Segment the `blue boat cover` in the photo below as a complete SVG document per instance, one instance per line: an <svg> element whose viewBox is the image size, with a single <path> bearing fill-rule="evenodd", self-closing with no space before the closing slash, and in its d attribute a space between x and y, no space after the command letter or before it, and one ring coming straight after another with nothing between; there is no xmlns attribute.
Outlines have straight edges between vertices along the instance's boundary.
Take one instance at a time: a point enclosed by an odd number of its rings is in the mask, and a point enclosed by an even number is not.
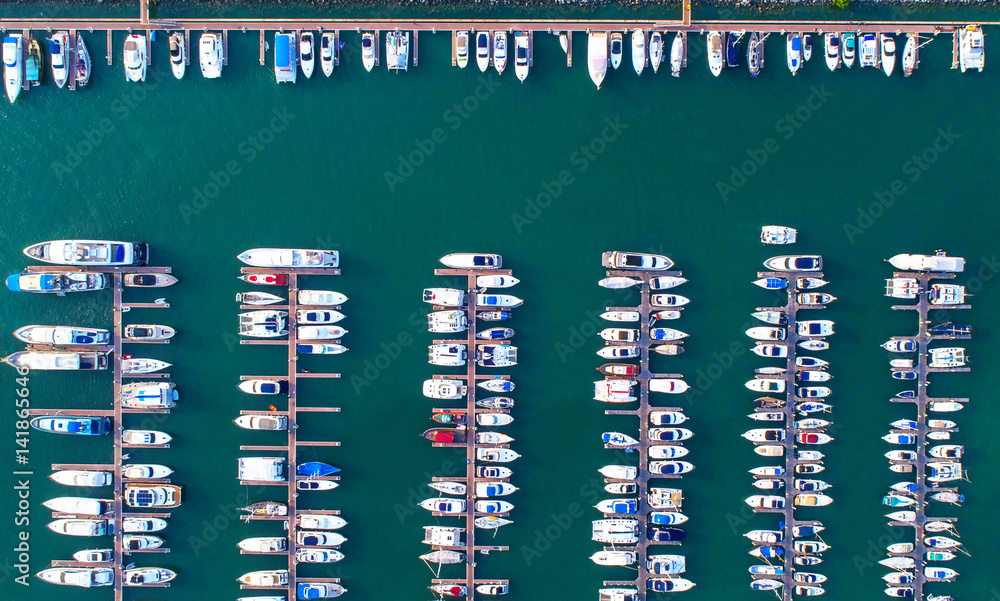
<svg viewBox="0 0 1000 601"><path fill-rule="evenodd" d="M275 37L275 64L279 67L290 67L291 63L291 39L289 34L277 34Z"/></svg>
<svg viewBox="0 0 1000 601"><path fill-rule="evenodd" d="M299 599L316 599L321 598L321 588L310 583L299 583L297 593Z"/></svg>

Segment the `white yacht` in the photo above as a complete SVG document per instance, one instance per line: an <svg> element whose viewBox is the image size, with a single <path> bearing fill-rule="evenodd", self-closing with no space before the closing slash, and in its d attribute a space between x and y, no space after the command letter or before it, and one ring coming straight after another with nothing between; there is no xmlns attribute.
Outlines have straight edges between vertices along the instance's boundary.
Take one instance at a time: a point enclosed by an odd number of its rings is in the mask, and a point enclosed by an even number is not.
<svg viewBox="0 0 1000 601"><path fill-rule="evenodd" d="M610 39L610 59L611 65L614 70L617 70L621 63L623 52L623 34L620 32L612 32Z"/></svg>
<svg viewBox="0 0 1000 601"><path fill-rule="evenodd" d="M836 33L825 33L824 38L825 59L828 67L831 71L835 71L840 65L841 60L840 51L840 36Z"/></svg>
<svg viewBox="0 0 1000 601"><path fill-rule="evenodd" d="M174 77L179 80L184 77L186 70L186 53L184 35L180 32L173 32L169 38L169 53L171 68Z"/></svg>
<svg viewBox="0 0 1000 601"><path fill-rule="evenodd" d="M797 230L790 227L775 225L762 226L761 238L761 242L765 244L778 245L792 244L796 242L797 236Z"/></svg>
<svg viewBox="0 0 1000 601"><path fill-rule="evenodd" d="M13 334L15 338L29 344L53 346L94 345L105 345L110 343L110 334L109 330L65 326L29 325L16 329Z"/></svg>
<svg viewBox="0 0 1000 601"><path fill-rule="evenodd" d="M641 74L644 69L646 61L646 39L644 30L636 28L632 33L631 39L632 45L632 60L633 66L637 74L641 76Z"/></svg>
<svg viewBox="0 0 1000 601"><path fill-rule="evenodd" d="M879 33L879 41L880 55L883 70L887 76L891 76L895 65L896 55L896 47L893 35L889 33Z"/></svg>
<svg viewBox="0 0 1000 601"><path fill-rule="evenodd" d="M423 290L422 300L427 303L437 306L446 307L460 307L464 305L466 300L466 293L461 290L449 288L429 288Z"/></svg>
<svg viewBox="0 0 1000 601"><path fill-rule="evenodd" d="M722 32L716 31L710 31L707 35L707 42L708 64L713 75L717 77L720 75L723 67L723 49Z"/></svg>
<svg viewBox="0 0 1000 601"><path fill-rule="evenodd" d="M123 445L138 446L159 446L166 445L173 439L170 435L161 431L149 430L124 430L122 434L122 439Z"/></svg>
<svg viewBox="0 0 1000 601"><path fill-rule="evenodd" d="M57 31L49 39L49 47L53 79L58 88L63 88L68 78L69 70L69 34L65 31Z"/></svg>
<svg viewBox="0 0 1000 601"><path fill-rule="evenodd" d="M442 264L455 269L467 269L471 270L490 269L499 269L502 265L502 256L497 254L479 253L454 253L443 256L439 260Z"/></svg>
<svg viewBox="0 0 1000 601"><path fill-rule="evenodd" d="M274 69L277 83L296 83L298 70L297 65L297 42L295 33L276 33L274 38L275 52L275 64Z"/></svg>
<svg viewBox="0 0 1000 601"><path fill-rule="evenodd" d="M428 314L428 331L436 333L453 333L466 331L468 328L468 317L464 311L453 310L449 311L436 311Z"/></svg>
<svg viewBox="0 0 1000 601"><path fill-rule="evenodd" d="M663 58L663 39L660 32L654 31L651 35L649 41L649 58L654 74L658 72L658 68Z"/></svg>
<svg viewBox="0 0 1000 601"><path fill-rule="evenodd" d="M121 385L121 403L124 408L147 409L167 409L175 407L178 395L173 382L128 382Z"/></svg>
<svg viewBox="0 0 1000 601"><path fill-rule="evenodd" d="M284 268L307 267L334 268L339 265L339 252L334 250L287 249L273 248L254 248L246 251L238 255L238 259L248 265L258 267L275 267Z"/></svg>
<svg viewBox="0 0 1000 601"><path fill-rule="evenodd" d="M608 60L608 32L590 32L588 40L588 66L590 77L599 90L607 73Z"/></svg>
<svg viewBox="0 0 1000 601"><path fill-rule="evenodd" d="M286 416L280 415L258 414L242 415L233 420L236 425L242 428L252 430L281 431L287 430L288 421Z"/></svg>
<svg viewBox="0 0 1000 601"><path fill-rule="evenodd" d="M84 568L50 568L37 573L40 579L51 584L73 586L86 588L104 586L113 586L115 579L114 569L109 567L94 567Z"/></svg>
<svg viewBox="0 0 1000 601"><path fill-rule="evenodd" d="M518 79L523 82L527 77L529 69L529 33L522 31L515 34L515 73Z"/></svg>
<svg viewBox="0 0 1000 601"><path fill-rule="evenodd" d="M2 54L4 65L4 76L6 93L9 100L12 104L21 92L24 78L23 51L23 39L21 34L11 33L3 37Z"/></svg>
<svg viewBox="0 0 1000 601"><path fill-rule="evenodd" d="M145 81L146 73L146 39L145 35L135 34L131 34L126 37L123 52L123 58L126 80L130 82L136 82Z"/></svg>
<svg viewBox="0 0 1000 601"><path fill-rule="evenodd" d="M490 42L490 37L488 31L480 31L476 33L476 54L477 66L480 68L481 72L485 72L488 68L491 61Z"/></svg>
<svg viewBox="0 0 1000 601"><path fill-rule="evenodd" d="M310 31L305 31L300 34L299 47L298 45L300 67L304 75L308 80L312 76L315 64L315 51L314 34Z"/></svg>
<svg viewBox="0 0 1000 601"><path fill-rule="evenodd" d="M337 52L337 41L335 32L326 32L321 35L320 42L320 60L322 71L326 77L330 77L334 70Z"/></svg>
<svg viewBox="0 0 1000 601"><path fill-rule="evenodd" d="M386 39L386 65L389 71L397 72L401 71L407 71L409 58L409 32L403 32L397 30L387 34Z"/></svg>
<svg viewBox="0 0 1000 601"><path fill-rule="evenodd" d="M843 32L841 35L841 51L842 61L844 65L849 68L853 66L856 54L856 43L857 37L854 32Z"/></svg>
<svg viewBox="0 0 1000 601"><path fill-rule="evenodd" d="M859 46L859 58L861 67L876 67L878 60L878 46L875 35L870 33L866 33L861 35Z"/></svg>
<svg viewBox="0 0 1000 601"><path fill-rule="evenodd" d="M257 587L275 588L287 586L289 579L288 570L281 569L279 570L265 570L246 573L241 576L236 580L242 584Z"/></svg>
<svg viewBox="0 0 1000 601"><path fill-rule="evenodd" d="M375 60L376 45L377 41L374 34L369 32L365 32L362 37L362 62L366 71L370 72L374 66Z"/></svg>
<svg viewBox="0 0 1000 601"><path fill-rule="evenodd" d="M55 240L32 245L23 249L23 253L30 258L47 263L66 265L93 266L118 266L145 265L148 260L148 245L144 243L96 240Z"/></svg>
<svg viewBox="0 0 1000 601"><path fill-rule="evenodd" d="M147 586L159 586L172 580L176 577L176 573L168 569L156 567L142 567L140 568L125 569L123 573L123 586L134 586L138 587Z"/></svg>
<svg viewBox="0 0 1000 601"><path fill-rule="evenodd" d="M683 67L686 59L686 32L678 32L676 33L671 46L670 58L672 77L679 77L681 68Z"/></svg>
<svg viewBox="0 0 1000 601"><path fill-rule="evenodd" d="M597 542L612 544L636 544L638 541L640 527L638 521L633 519L601 519L592 522L592 539Z"/></svg>
<svg viewBox="0 0 1000 601"><path fill-rule="evenodd" d="M904 77L909 77L918 65L918 46L919 34L907 33L902 56L902 67Z"/></svg>
<svg viewBox="0 0 1000 601"><path fill-rule="evenodd" d="M77 46L77 63L76 67L77 71L76 78L76 82L79 87L84 87L88 84L91 68L91 59L82 35L77 34L76 38Z"/></svg>
<svg viewBox="0 0 1000 601"><path fill-rule="evenodd" d="M43 506L55 513L77 516L91 516L96 517L103 516L114 511L114 501L80 497L56 497L43 502Z"/></svg>
<svg viewBox="0 0 1000 601"><path fill-rule="evenodd" d="M200 68L203 76L210 79L221 78L224 60L224 52L222 34L215 32L206 32L201 35L199 43L199 58Z"/></svg>
<svg viewBox="0 0 1000 601"><path fill-rule="evenodd" d="M982 73L984 66L984 41L982 28L978 26L970 25L961 30L960 35L960 68L962 73L970 69L975 69Z"/></svg>
<svg viewBox="0 0 1000 601"><path fill-rule="evenodd" d="M66 486L91 487L98 487L107 486L113 484L114 480L112 473L107 471L87 470L59 470L54 472L49 476L53 481Z"/></svg>
<svg viewBox="0 0 1000 601"><path fill-rule="evenodd" d="M123 466L122 473L122 477L126 479L145 480L154 480L167 478L173 473L172 469L166 466L158 464L129 464Z"/></svg>
<svg viewBox="0 0 1000 601"><path fill-rule="evenodd" d="M937 272L962 272L964 269L965 259L960 257L949 257L941 253L933 255L909 254L899 254L892 257L887 261L897 269L903 270Z"/></svg>
<svg viewBox="0 0 1000 601"><path fill-rule="evenodd" d="M788 33L786 39L786 55L788 67L793 76L795 75L801 66L802 58L802 38L800 34L796 33Z"/></svg>
<svg viewBox="0 0 1000 601"><path fill-rule="evenodd" d="M499 75L501 75L507 64L507 35L506 31L493 31L493 65Z"/></svg>
<svg viewBox="0 0 1000 601"><path fill-rule="evenodd" d="M428 346L428 363L439 366L455 367L466 365L468 357L467 348L465 344L458 344L443 343Z"/></svg>
<svg viewBox="0 0 1000 601"><path fill-rule="evenodd" d="M455 42L456 62L458 67L462 69L467 67L469 56L469 51L470 31L459 31L455 33Z"/></svg>

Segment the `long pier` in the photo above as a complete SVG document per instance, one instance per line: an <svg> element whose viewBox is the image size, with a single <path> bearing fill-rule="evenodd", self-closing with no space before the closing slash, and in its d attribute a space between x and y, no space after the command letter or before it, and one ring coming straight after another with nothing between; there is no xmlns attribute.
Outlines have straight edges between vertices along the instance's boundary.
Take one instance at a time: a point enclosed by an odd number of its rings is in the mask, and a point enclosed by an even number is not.
<svg viewBox="0 0 1000 601"><path fill-rule="evenodd" d="M465 311L468 317L468 327L465 340L435 342L450 342L467 345L466 373L462 375L446 376L434 376L435 379L455 379L464 380L466 385L466 440L464 445L466 453L466 473L464 478L435 478L435 480L461 481L466 485L466 511L461 516L465 521L465 539L464 550L466 557L464 579L432 579L432 585L449 584L465 587L467 600L473 601L477 593L476 586L484 584L508 585L508 580L480 579L476 577L476 553L487 554L492 551L507 551L510 547L493 545L477 545L475 537L476 531L475 518L488 516L507 517L508 513L477 513L475 509L477 477L477 450L476 436L477 426L476 415L483 413L509 413L508 409L496 409L480 408L476 406L477 382L497 379L510 380L507 375L477 374L476 346L484 344L503 344L508 341L493 341L477 339L477 277L491 275L512 275L511 269L474 270L441 268L434 271L435 275L467 278ZM455 308L435 306L433 310L447 310ZM489 444L490 448L505 448L510 446ZM483 481L508 481L509 479L485 479ZM444 548L434 545L435 550Z"/></svg>
<svg viewBox="0 0 1000 601"><path fill-rule="evenodd" d="M890 521L889 525L897 527L912 527L914 531L913 551L906 553L888 553L889 557L911 557L914 565L911 582L905 586L913 587L913 599L924 600L924 583L948 581L930 577L925 574L924 569L927 565L926 552L932 550L956 551L954 548L944 549L926 546L925 536L952 533L958 518L927 516L927 509L932 493L957 493L957 489L927 482L926 466L929 460L927 453L928 434L935 432L953 432L957 429L931 428L928 422L928 414L933 412L932 403L949 402L967 403L969 399L951 398L933 398L928 395L929 375L933 373L964 372L970 371L969 367L929 367L928 362L928 347L930 343L941 340L970 339L971 334L935 334L930 332L931 320L928 314L933 310L971 309L969 304L947 305L935 305L930 302L928 294L932 280L953 279L956 274L951 272L895 272L893 278L912 278L918 282L918 298L917 303L891 306L893 310L912 310L918 313L918 333L909 338L917 343L917 359L913 368L892 368L892 372L903 371L916 371L916 388L914 398L894 397L891 401L913 403L916 407L916 428L912 430L892 430L893 433L906 433L915 435L916 461L892 462L909 465L914 476L914 488L906 494L914 499L915 503L911 506L902 508L916 512L913 522ZM951 528L944 532L928 532L924 526L929 522L947 522ZM935 458L929 459L936 463L961 463L961 458Z"/></svg>
<svg viewBox="0 0 1000 601"><path fill-rule="evenodd" d="M287 516L246 516L247 520L266 519L283 521L287 528L287 550L273 554L286 555L287 565L287 584L274 587L263 587L240 584L243 589L271 590L286 589L289 599L297 598L297 586L301 583L340 583L340 578L318 578L298 579L296 572L298 545L298 520L299 514L297 485L300 480L324 480L337 481L341 477L334 475L315 477L298 476L297 450L301 447L339 447L341 443L334 441L303 441L298 439L298 413L303 412L340 412L338 407L298 407L297 382L299 378L340 378L340 373L314 372L300 371L298 367L298 334L297 311L301 309L331 310L341 308L331 306L317 307L298 304L299 275L317 275L332 276L341 274L340 268L268 268L242 267L241 274L273 274L287 277L287 302L282 305L255 306L241 305L241 310L285 310L288 314L287 319L288 339L241 339L241 345L263 344L287 346L286 374L282 376L259 376L241 375L240 380L263 378L285 382L287 397L287 411L240 411L241 415L285 416L287 420L287 439L285 445L240 445L240 451L284 452L287 456L287 478L285 482L257 482L241 481L242 484L285 486L287 498ZM338 510L308 510L308 513L338 515ZM324 341L324 343L339 343L339 340Z"/></svg>
<svg viewBox="0 0 1000 601"><path fill-rule="evenodd" d="M682 442L652 441L649 436L650 414L653 410L683 412L681 407L653 407L649 401L649 381L655 378L669 378L682 379L683 375L654 373L650 369L650 347L655 343L669 343L665 341L654 341L649 334L652 326L651 314L665 308L652 306L650 298L651 293L649 280L656 277L682 277L681 271L667 271L645 272L607 269L607 277L627 277L641 281L639 287L640 299L638 307L606 307L605 311L638 311L640 336L636 342L608 342L606 346L638 346L640 372L633 378L639 386L638 402L640 407L631 410L613 409L604 410L606 415L625 415L638 417L639 425L638 446L634 449L638 456L637 477L637 510L635 515L615 514L603 514L602 519L637 519L640 523L640 536L635 548L637 562L635 579L631 581L604 581L604 586L611 587L636 586L636 601L644 601L647 597L647 579L655 575L649 572L647 560L650 546L663 545L680 545L679 541L651 542L647 531L650 511L682 511L683 496L678 497L673 507L656 509L649 505L650 481L662 479L678 479L681 475L650 474L648 467L649 461L649 447L653 444L664 446L682 446ZM631 327L629 323L608 322L610 327ZM605 478L606 483L626 481ZM668 341L672 344L680 344L680 341ZM670 307L682 311L684 307ZM663 293L674 293L671 288ZM612 551L612 546L604 549ZM669 574L671 578L679 574Z"/></svg>
<svg viewBox="0 0 1000 601"><path fill-rule="evenodd" d="M781 311L787 317L786 337L783 342L770 340L766 343L783 345L787 350L783 374L777 375L762 375L766 379L783 381L785 388L785 404L779 409L759 409L758 412L779 412L783 414L783 424L784 436L780 444L783 449L783 471L781 475L764 478L782 481L783 501L781 508L753 508L754 513L776 513L782 516L783 523L782 538L778 543L753 543L761 545L768 544L782 548L783 569L780 575L754 574L753 578L779 580L782 584L780 595L783 601L792 601L795 586L807 583L795 581L796 557L814 555L796 550L794 534L797 526L822 526L818 521L797 521L794 514L796 496L804 491L798 490L795 484L800 475L801 466L817 465L822 468L822 459L805 459L799 457L797 436L801 433L822 433L826 427L803 429L796 427L797 404L811 399L798 396L798 374L810 371L823 371L824 368L799 367L796 362L796 350L801 340L823 340L814 336L799 336L797 329L798 313L800 309L823 309L826 305L802 305L797 297L803 290L796 285L799 277L823 279L823 272L809 272L758 272L757 278L782 278L787 280L787 303L782 307L758 307L757 310ZM775 441L754 442L755 445L775 445ZM774 422L756 422L757 427L766 427ZM824 490L814 491L820 494L826 494ZM822 589L821 583L812 584ZM818 401L828 400L825 396Z"/></svg>

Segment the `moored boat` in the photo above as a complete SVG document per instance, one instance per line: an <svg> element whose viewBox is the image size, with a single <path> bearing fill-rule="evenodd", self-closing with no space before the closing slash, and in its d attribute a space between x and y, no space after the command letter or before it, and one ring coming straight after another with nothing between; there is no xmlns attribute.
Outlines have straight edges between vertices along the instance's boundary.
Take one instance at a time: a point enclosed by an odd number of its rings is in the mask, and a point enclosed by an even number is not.
<svg viewBox="0 0 1000 601"><path fill-rule="evenodd" d="M169 60L174 77L179 80L184 77L186 70L186 52L184 36L181 32L175 32L170 35L168 40L169 50Z"/></svg>
<svg viewBox="0 0 1000 601"><path fill-rule="evenodd" d="M240 254L237 258L247 265L258 267L275 267L288 268L305 267L334 268L339 265L339 251L329 250L292 249L268 248L257 248L248 250Z"/></svg>
<svg viewBox="0 0 1000 601"><path fill-rule="evenodd" d="M4 64L5 91L10 102L14 103L21 92L24 75L23 55L24 45L23 35L16 33L9 33L3 38L2 51L2 56Z"/></svg>

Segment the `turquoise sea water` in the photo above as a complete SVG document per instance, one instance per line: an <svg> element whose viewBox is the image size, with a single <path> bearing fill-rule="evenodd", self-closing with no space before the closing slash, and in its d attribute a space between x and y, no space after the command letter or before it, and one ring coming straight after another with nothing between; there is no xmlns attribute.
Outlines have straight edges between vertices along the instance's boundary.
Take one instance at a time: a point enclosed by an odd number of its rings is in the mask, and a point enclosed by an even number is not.
<svg viewBox="0 0 1000 601"><path fill-rule="evenodd" d="M689 444L696 471L682 481L690 535L684 544L693 601L749 597L745 530L774 526L772 518L748 516L741 499L755 492L746 470L762 463L741 438L754 395L742 386L762 362L748 353L749 312L773 299L749 283L769 253L757 240L760 224L781 223L800 228L798 251L823 253L835 303L823 316L838 321L830 352L836 442L824 449L835 505L805 515L824 520L829 599L880 598L884 545L904 538L884 525L881 496L898 477L887 470L881 437L892 420L911 416L911 408L887 403L900 386L889 377L884 339L914 330L913 315L893 313L882 291L891 254L942 249L966 257L974 309L953 319L973 324L972 374L934 376L932 392L973 399L958 417L971 482L961 486L969 501L953 513L972 557L955 560L959 582L930 589L960 599L987 599L996 594L994 505L998 415L994 409L997 277L995 174L999 128L990 108L997 89L998 53L987 30L987 71L960 76L950 66L950 38L925 46L919 71L909 79L856 69L830 74L817 56L794 79L788 75L779 38L768 41L765 70L755 82L740 68L713 79L698 52L680 79L646 71L640 80L626 63L596 92L585 71L585 36L575 36L576 62L568 69L555 37L537 36L535 63L527 82L450 67L448 34L420 36L420 66L400 75L361 69L355 34L346 31L344 61L333 76L281 87L257 60L257 36L233 34L223 80L206 82L194 71L179 83L168 74L166 37L157 37L149 80L142 87L123 83L119 35L115 35L115 65L104 65L104 34L86 37L96 64L90 88L75 94L47 85L0 109L4 219L0 264L11 274L26 265L20 248L47 238L97 237L149 241L154 264L171 265L182 283L159 293L128 292L135 301L167 296L173 307L163 312L135 309L128 321L168 323L180 330L172 345L130 350L170 361L181 404L159 427L175 435L171 450L132 453L133 459L172 465L186 496L165 534L173 554L134 557L139 565L162 565L180 572L171 589L126 593L134 599L235 598L240 573L281 565L276 559L238 555L237 540L279 532L276 525L236 523L232 508L267 496L239 486L234 477L239 444L274 444L269 434L244 432L230 423L239 411L269 404L235 390L239 375L283 372L284 349L235 345L238 252L257 245L338 248L344 275L305 283L348 293L346 356L303 359L306 369L340 371L344 378L302 383L301 403L340 405L343 413L305 416L301 437L340 439L342 448L299 453L344 468L341 488L302 499L307 506L341 509L348 522L344 562L302 574L340 576L354 599L429 598L420 527L435 521L415 506L430 476L460 469L461 458L419 439L435 403L420 395L420 382L435 371L425 363L422 288L446 282L432 274L440 255L463 250L500 252L522 282L513 292L527 301L514 320L522 364L511 371L517 384L515 422L505 432L516 438L514 523L495 538L512 551L479 559L482 576L511 578L514 599L595 598L599 581L629 574L591 565L590 506L604 496L596 469L617 459L598 444L601 431L634 429L634 420L607 417L592 396L600 311L635 297L601 289L600 252L613 249L665 252L692 282L677 291L693 299L677 327L691 334L684 356L658 359L658 370L683 373L700 393L683 399L696 437ZM46 479L51 462L107 461L109 441L68 440L31 432L31 573L90 544L49 533L42 500L69 492ZM110 591L58 591L32 578L29 589L13 582L15 557L14 371L0 371L5 398L0 466L0 590L14 599L42 599L57 592L75 599L105 599ZM31 323L66 323L110 327L110 293L58 298L6 293L0 306L0 331ZM108 407L111 391L109 374L33 373L29 385L33 407ZM9 337L3 352L18 350Z"/></svg>

